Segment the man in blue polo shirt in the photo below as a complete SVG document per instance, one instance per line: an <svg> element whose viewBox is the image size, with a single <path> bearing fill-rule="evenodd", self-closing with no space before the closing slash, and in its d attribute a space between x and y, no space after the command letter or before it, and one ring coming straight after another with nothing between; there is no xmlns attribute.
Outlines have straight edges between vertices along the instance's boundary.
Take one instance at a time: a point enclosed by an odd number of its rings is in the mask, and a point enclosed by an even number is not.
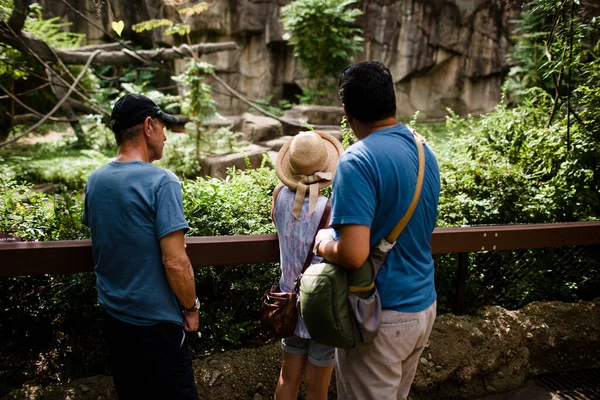
<svg viewBox="0 0 600 400"><path fill-rule="evenodd" d="M116 102L111 117L111 125L118 147L117 159L91 173L86 185L83 221L91 230L99 303L103 311L103 335L108 348L113 380L120 399L198 399L186 334L197 330L199 322L198 312L199 304L195 294L194 274L185 250L184 233L188 228L183 212L181 183L172 172L152 166L152 162L161 158L166 137L164 133L165 124L177 122L176 118L163 112L150 98L136 94L127 94Z"/></svg>
<svg viewBox="0 0 600 400"><path fill-rule="evenodd" d="M396 101L392 76L385 66L377 62L364 62L346 67L340 79L339 92L348 123L359 140L340 157L332 188L332 230L321 230L317 236L315 251L330 262L349 268L358 268L365 262L371 248L392 230L406 212L415 191L418 167L418 152L411 130L396 121ZM411 219L387 257L375 281L383 309L382 324L377 336L372 343L350 350L336 349L336 375L338 399L407 399L420 356L428 340L436 314L436 293L434 283L434 268L430 240L436 221L440 187L439 169L434 153L425 145L425 173L421 196Z"/></svg>

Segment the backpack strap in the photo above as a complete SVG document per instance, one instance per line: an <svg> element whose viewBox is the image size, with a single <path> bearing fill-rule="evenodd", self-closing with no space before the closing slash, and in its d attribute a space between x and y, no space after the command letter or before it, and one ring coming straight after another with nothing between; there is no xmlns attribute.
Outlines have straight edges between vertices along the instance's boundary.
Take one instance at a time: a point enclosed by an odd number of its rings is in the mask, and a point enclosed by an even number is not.
<svg viewBox="0 0 600 400"><path fill-rule="evenodd" d="M349 285L349 292L367 292L374 288L375 280L381 267L385 261L387 254L394 246L397 239L409 221L413 214L419 200L423 184L425 167L425 157L423 143L424 139L413 130L412 132L417 146L419 163L416 187L412 200L405 214L389 235L379 241L375 246L383 253L383 259L379 265L372 265L373 269L373 281L367 287Z"/></svg>
<svg viewBox="0 0 600 400"><path fill-rule="evenodd" d="M330 201L327 200L322 216L316 231L314 235L313 234L313 239L311 244L309 248L309 251L302 270L303 274L310 265L313 257L313 251L312 251L315 241L316 235L318 231L324 228L328 225L331 209Z"/></svg>

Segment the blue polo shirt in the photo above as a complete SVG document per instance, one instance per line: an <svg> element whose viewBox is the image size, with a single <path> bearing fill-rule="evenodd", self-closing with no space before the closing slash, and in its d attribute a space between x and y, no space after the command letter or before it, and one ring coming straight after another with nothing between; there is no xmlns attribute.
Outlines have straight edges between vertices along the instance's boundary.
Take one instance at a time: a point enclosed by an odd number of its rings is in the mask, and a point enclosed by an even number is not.
<svg viewBox="0 0 600 400"><path fill-rule="evenodd" d="M371 230L370 247L374 245L382 238L389 234L406 212L415 192L418 169L418 151L412 134L402 123L392 127L376 131L353 145L340 157L332 188L332 210L331 225L357 224L369 226ZM436 299L434 280L434 264L430 244L430 240L436 221L440 189L439 169L434 152L425 144L425 176L421 195L414 214L387 258L376 279L376 286L380 294L383 308L404 312L419 312L429 307ZM334 230L334 239L339 239L338 234Z"/></svg>
<svg viewBox="0 0 600 400"><path fill-rule="evenodd" d="M184 218L181 186L177 177L171 172L140 161L126 162L111 162L95 171L89 177L85 191L83 223L91 229L92 244L99 303L112 316L122 321L137 325L151 325L161 322L171 322L183 326L182 307L167 280L159 240L168 234L178 230L187 230L188 226Z"/></svg>

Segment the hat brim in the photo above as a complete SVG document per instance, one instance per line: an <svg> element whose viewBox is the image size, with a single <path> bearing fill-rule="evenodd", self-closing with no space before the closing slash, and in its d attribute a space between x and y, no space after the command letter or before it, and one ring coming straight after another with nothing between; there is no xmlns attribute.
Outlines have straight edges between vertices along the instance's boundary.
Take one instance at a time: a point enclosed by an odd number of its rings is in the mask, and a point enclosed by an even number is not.
<svg viewBox="0 0 600 400"><path fill-rule="evenodd" d="M276 172L279 178L286 186L295 191L301 178L294 176L289 163L289 150L292 140L288 140L279 151L276 162ZM319 134L325 143L328 154L328 164L324 170L319 172L331 172L334 177L337 168L337 164L339 157L343 152L344 150L340 142L333 136L325 132L313 131L318 134ZM332 184L333 178L330 180L319 181L319 188L322 189Z"/></svg>
<svg viewBox="0 0 600 400"><path fill-rule="evenodd" d="M179 119L176 117L170 114L165 113L161 111L155 116L158 118L162 120L167 126L171 125L175 125L179 123Z"/></svg>

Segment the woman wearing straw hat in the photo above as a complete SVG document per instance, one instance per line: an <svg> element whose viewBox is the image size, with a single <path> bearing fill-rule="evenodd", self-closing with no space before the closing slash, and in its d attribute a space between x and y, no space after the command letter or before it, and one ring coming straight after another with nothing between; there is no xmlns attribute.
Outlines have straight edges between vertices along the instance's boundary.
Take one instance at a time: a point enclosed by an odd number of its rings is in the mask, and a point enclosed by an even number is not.
<svg viewBox="0 0 600 400"><path fill-rule="evenodd" d="M332 184L338 159L343 150L341 143L327 132L301 132L283 146L278 154L276 165L276 172L282 183L274 191L271 214L278 232L280 249L281 269L280 290L287 292L291 292L311 249L313 241L324 212L329 212L328 199L320 194L320 190ZM298 322L293 336L282 339L283 357L282 367L275 394L275 399L296 399L303 374L306 378L307 399L326 399L334 363L335 348L312 342L302 319L299 315ZM317 263L323 260L319 257L314 257L311 263ZM325 215L327 222L329 217Z"/></svg>

